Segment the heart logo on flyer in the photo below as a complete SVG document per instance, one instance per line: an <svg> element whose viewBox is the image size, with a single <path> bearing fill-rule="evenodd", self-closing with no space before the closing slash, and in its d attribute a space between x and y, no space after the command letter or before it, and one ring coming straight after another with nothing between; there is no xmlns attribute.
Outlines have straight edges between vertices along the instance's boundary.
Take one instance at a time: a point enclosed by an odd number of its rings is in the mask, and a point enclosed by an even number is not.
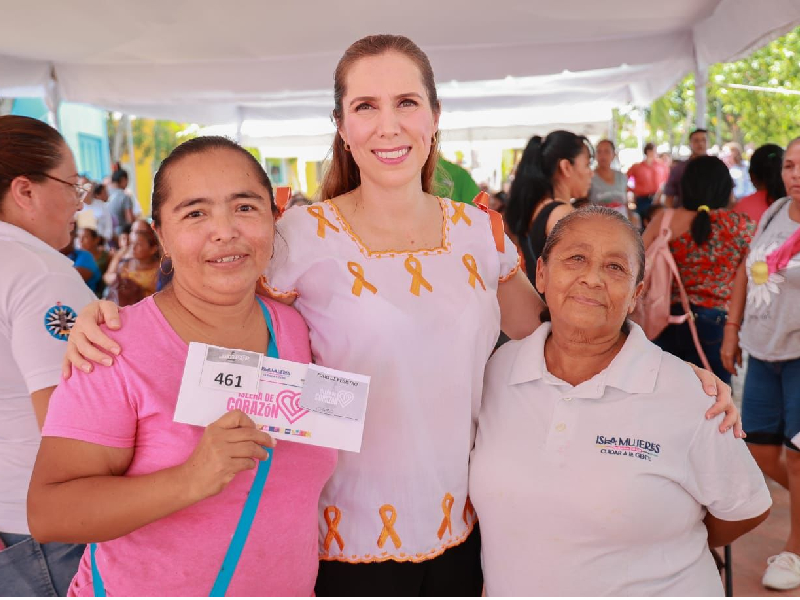
<svg viewBox="0 0 800 600"><path fill-rule="evenodd" d="M287 390L283 390L277 395L276 400L279 409L284 415L291 425L307 414L309 411L300 407L300 393Z"/></svg>
<svg viewBox="0 0 800 600"><path fill-rule="evenodd" d="M355 396L352 392L346 391L340 391L337 395L337 401L342 407L346 407L354 401Z"/></svg>

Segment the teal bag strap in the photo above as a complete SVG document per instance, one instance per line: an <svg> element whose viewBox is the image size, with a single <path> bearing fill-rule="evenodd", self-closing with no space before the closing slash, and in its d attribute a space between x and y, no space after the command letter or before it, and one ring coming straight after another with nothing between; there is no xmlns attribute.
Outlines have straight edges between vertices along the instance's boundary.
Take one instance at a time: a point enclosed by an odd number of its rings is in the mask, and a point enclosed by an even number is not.
<svg viewBox="0 0 800 600"><path fill-rule="evenodd" d="M254 481L249 492L238 523L209 596L214 597L224 597L237 566L252 525L272 462L273 448L265 448L269 457L259 463Z"/></svg>
<svg viewBox="0 0 800 600"><path fill-rule="evenodd" d="M209 597L223 597L226 593L241 556L242 552L250 531L271 466L274 452L272 448L264 448L267 452L267 458L259 463L254 480L247 497L239 520L217 576L210 593ZM95 556L96 550L96 543L91 543L90 547L93 587L95 597L107 597L102 577L99 572ZM269 332L267 356L273 358L279 358L272 319L266 306L261 299L257 298L262 310Z"/></svg>
<svg viewBox="0 0 800 600"><path fill-rule="evenodd" d="M94 597L106 597L106 593L103 581L98 569L95 556L97 544L91 542L90 547L92 574Z"/></svg>
<svg viewBox="0 0 800 600"><path fill-rule="evenodd" d="M271 465L274 451L270 448L265 448L268 458L260 462L254 480L243 508L242 513L212 589L209 595L213 597L224 597L239 561L245 544L248 537ZM272 320L264 302L258 298L269 332L267 356L273 358L279 358Z"/></svg>

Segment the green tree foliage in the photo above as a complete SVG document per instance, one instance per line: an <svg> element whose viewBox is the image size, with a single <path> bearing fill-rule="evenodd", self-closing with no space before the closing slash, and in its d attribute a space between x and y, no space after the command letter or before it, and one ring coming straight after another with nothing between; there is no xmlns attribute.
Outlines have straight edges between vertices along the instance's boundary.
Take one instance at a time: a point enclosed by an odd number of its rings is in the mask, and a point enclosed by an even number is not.
<svg viewBox="0 0 800 600"><path fill-rule="evenodd" d="M722 110L722 135L726 139L757 145L769 142L785 145L800 133L796 117L800 112L800 95L732 88L729 84L735 84L796 91L800 91L800 29L796 29L788 34L757 50L747 58L735 62L715 65L709 72L709 102L718 97ZM709 106L709 115L713 117L714 113Z"/></svg>
<svg viewBox="0 0 800 600"><path fill-rule="evenodd" d="M135 119L132 123L132 127L135 150L139 162L151 161L155 170L176 146L194 136L185 134L187 125L172 121L141 119Z"/></svg>
<svg viewBox="0 0 800 600"><path fill-rule="evenodd" d="M800 112L800 95L780 91L800 91L800 27L738 61L714 65L709 69L706 114L711 143L715 142L715 132L719 124L720 139L756 146L769 142L785 145L800 133L797 116ZM686 143L695 121L695 74L690 74L664 95L653 102L645 111L647 140L660 144L668 143L671 147ZM621 110L617 119L619 139L623 146L636 146L635 125L629 111ZM748 90L731 87L731 84L764 87L775 91Z"/></svg>

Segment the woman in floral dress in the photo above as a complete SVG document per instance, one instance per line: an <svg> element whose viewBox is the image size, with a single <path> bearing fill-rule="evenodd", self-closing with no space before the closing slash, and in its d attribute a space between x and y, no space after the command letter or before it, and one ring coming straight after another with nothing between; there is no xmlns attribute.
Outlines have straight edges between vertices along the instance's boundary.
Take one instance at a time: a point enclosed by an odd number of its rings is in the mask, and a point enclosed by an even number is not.
<svg viewBox="0 0 800 600"><path fill-rule="evenodd" d="M671 234L670 249L677 265L692 308L701 345L714 373L728 384L732 376L722 365L720 351L731 292L731 284L738 268L745 258L756 224L745 215L728 210L733 183L724 162L715 157L707 156L691 160L682 179L683 208L675 209L669 227ZM688 323L670 324L654 341L662 349L696 365L701 364ZM664 214L662 210L648 226L644 234L645 245L649 246L659 235ZM685 314L675 288L672 300L674 314Z"/></svg>

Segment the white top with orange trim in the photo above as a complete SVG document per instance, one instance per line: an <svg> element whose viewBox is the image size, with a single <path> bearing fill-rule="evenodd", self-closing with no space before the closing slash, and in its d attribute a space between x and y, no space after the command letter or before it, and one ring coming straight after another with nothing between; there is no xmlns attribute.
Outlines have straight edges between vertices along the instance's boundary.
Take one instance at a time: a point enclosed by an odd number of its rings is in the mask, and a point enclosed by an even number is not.
<svg viewBox="0 0 800 600"><path fill-rule="evenodd" d="M721 581L707 544L706 511L723 520L736 521L760 516L772 505L764 478L743 441L717 431L723 416L707 421L703 415L711 403L690 367L647 340L640 326L633 324L623 347L605 370L574 387L548 372L543 349L552 325L545 323L525 340L506 343L491 359L486 371L484 399L470 468L470 492L481 523L483 566L488 596L722 596Z"/></svg>
<svg viewBox="0 0 800 600"><path fill-rule="evenodd" d="M352 231L330 201L291 209L278 221L275 252L267 274L267 285L275 295L296 294L295 306L309 324L313 357L321 365L372 376L361 453L341 452L336 471L323 490L320 503L320 558L352 562L392 560L418 562L434 557L467 538L476 520L467 499L469 455L474 438L474 424L480 406L484 368L498 338L500 321L497 287L520 268L516 248L506 236L502 252L495 242L489 216L479 208L440 199L443 216L442 243L438 248L413 252L370 252Z"/></svg>

